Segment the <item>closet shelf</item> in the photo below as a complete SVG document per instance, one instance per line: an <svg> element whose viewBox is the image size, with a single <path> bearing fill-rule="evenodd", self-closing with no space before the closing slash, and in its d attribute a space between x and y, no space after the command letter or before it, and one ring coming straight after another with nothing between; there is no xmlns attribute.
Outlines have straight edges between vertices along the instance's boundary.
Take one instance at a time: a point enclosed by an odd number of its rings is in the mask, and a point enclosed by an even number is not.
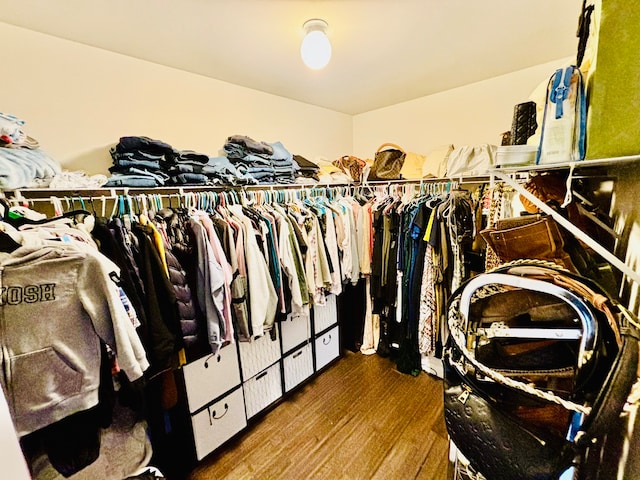
<svg viewBox="0 0 640 480"><path fill-rule="evenodd" d="M30 199L41 198L47 198L51 196L72 197L91 197L99 199L101 197L113 198L120 195L159 194L164 196L211 191L215 192L232 191L297 190L304 189L308 190L334 188L381 187L393 185L413 184L418 185L436 183L480 183L489 181L489 175L475 175L473 176L439 177L433 177L421 179L408 179L342 183L344 182L307 184L263 184L238 186L224 185L202 185L158 187L149 188L139 187L110 187L88 188L67 188L63 189L30 187L0 190L0 196L17 199L23 196Z"/></svg>
<svg viewBox="0 0 640 480"><path fill-rule="evenodd" d="M542 171L559 170L574 168L605 167L617 166L640 161L640 155L627 156L577 161L573 162L566 162L550 164L544 164L504 167L495 167L488 171L491 176L494 173L499 172L507 174Z"/></svg>

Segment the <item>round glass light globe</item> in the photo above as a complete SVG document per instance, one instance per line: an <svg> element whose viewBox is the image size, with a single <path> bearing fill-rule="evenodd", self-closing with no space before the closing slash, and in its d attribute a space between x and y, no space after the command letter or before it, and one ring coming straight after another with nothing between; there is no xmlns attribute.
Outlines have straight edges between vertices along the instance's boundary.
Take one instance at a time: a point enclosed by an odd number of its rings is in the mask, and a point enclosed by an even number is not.
<svg viewBox="0 0 640 480"><path fill-rule="evenodd" d="M331 44L328 38L324 32L317 30L308 33L303 40L301 47L301 56L304 63L310 68L315 70L324 68L329 62L332 53Z"/></svg>

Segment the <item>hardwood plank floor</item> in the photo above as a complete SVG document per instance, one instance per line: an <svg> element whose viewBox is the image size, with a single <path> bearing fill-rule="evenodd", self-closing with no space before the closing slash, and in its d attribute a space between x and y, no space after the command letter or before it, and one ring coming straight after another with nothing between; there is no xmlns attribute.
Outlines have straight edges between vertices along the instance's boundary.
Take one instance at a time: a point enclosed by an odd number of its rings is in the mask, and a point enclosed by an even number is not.
<svg viewBox="0 0 640 480"><path fill-rule="evenodd" d="M423 372L416 378L398 372L391 361L376 355L368 356L347 351L342 358L321 374L256 421L242 434L200 462L188 478L192 480L235 479L338 479L353 480L366 479L403 480L408 479L443 480L447 479L447 437L443 416L442 381Z"/></svg>

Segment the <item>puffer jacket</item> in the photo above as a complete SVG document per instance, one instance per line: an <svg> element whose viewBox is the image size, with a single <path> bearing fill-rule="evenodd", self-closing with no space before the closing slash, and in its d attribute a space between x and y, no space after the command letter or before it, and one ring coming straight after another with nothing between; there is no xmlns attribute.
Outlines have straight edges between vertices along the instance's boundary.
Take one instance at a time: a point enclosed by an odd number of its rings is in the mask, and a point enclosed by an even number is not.
<svg viewBox="0 0 640 480"><path fill-rule="evenodd" d="M189 244L190 236L188 230L183 228L183 223L179 215L171 209L163 209L158 212L154 221L158 228L164 230L169 241L165 249L165 255L169 272L169 278L176 295L182 336L188 359L196 358L207 343L202 316L192 294L193 288L188 267L191 263L189 259L193 256L193 249Z"/></svg>

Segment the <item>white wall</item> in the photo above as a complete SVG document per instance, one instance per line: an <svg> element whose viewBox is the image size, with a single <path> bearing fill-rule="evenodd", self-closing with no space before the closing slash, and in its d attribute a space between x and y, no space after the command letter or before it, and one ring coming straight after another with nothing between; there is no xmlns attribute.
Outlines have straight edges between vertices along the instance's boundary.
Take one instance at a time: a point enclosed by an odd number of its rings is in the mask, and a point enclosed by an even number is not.
<svg viewBox="0 0 640 480"><path fill-rule="evenodd" d="M190 149L213 155L217 153L230 134L245 134L257 140L280 141L291 151L311 159L323 157L331 160L347 154L371 159L377 147L387 141L398 143L408 150L424 153L446 143L457 145L488 143L499 144L500 133L510 128L514 104L527 100L533 89L547 79L555 68L571 61L564 59L352 117L329 110L50 36L0 22L0 44L8 46L9 64L5 63L0 92L0 111L16 115L27 121L25 131L40 141L42 148L66 168L104 174L112 162L107 151L122 135L144 135L165 141L180 149Z"/></svg>
<svg viewBox="0 0 640 480"><path fill-rule="evenodd" d="M27 121L24 131L39 141L43 149L67 169L106 174L111 162L107 149L125 135L144 135L164 141L179 149L189 149L212 155L216 155L229 135L242 134L263 141L281 141L288 150L312 160L318 156L333 159L352 152L352 117L344 114L132 58L5 24L0 22L0 42L5 53L0 94L0 111L13 114Z"/></svg>
<svg viewBox="0 0 640 480"><path fill-rule="evenodd" d="M514 105L528 100L532 93L547 81L556 68L570 63L571 59L566 58L440 93L358 115L353 120L354 155L363 158L372 158L376 150L383 142L394 142L406 150L426 154L436 148L446 144L452 144L456 146L488 144L500 145L501 133L511 129Z"/></svg>
<svg viewBox="0 0 640 480"><path fill-rule="evenodd" d="M27 465L22 453L10 414L9 408L2 388L0 386L0 433L0 465L2 465L2 478L17 480L26 480L31 479Z"/></svg>

